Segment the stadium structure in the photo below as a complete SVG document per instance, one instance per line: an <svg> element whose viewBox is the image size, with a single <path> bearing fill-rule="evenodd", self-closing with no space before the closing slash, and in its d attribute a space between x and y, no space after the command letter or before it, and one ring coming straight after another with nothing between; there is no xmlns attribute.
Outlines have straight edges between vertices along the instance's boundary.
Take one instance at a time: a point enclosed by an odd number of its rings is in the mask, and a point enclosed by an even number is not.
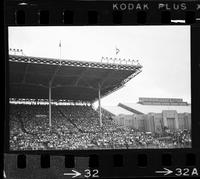
<svg viewBox="0 0 200 179"><path fill-rule="evenodd" d="M136 120L130 107L125 104L117 106L117 115L121 113L125 113L138 129L129 126L118 124L111 119L114 116L106 115L101 105L101 98L123 87L128 81L132 79L142 71L142 67L138 62L137 64L131 63L124 64L82 61L65 60L15 55L9 55L9 146L10 150L64 150L97 149L111 149L156 148L172 148L181 147L179 148L191 147L191 143L190 130L182 130L181 132L163 133L163 136L158 135L156 130L152 130L151 134L146 134L141 127L143 123L148 121L151 123L155 121L146 117L146 114L139 114L140 120ZM92 103L98 101L99 105L98 110L94 110ZM145 126L153 127L153 125L147 125ZM163 137L168 140L163 141Z"/></svg>
<svg viewBox="0 0 200 179"><path fill-rule="evenodd" d="M9 55L9 98L13 100L22 99L32 99L36 100L44 99L48 100L49 110L49 126L52 127L52 101L58 101L60 100L74 102L81 102L92 103L98 100L100 109L99 116L99 122L101 127L102 125L101 102L101 98L121 88L130 80L140 73L142 68L140 64L135 65L131 64L125 64L107 63L83 61L65 60L35 57L15 55Z"/></svg>

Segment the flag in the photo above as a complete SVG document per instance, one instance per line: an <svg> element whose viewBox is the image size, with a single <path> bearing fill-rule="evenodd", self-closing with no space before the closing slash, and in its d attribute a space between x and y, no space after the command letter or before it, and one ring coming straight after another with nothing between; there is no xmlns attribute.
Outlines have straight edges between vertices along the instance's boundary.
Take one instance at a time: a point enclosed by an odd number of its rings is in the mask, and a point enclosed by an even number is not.
<svg viewBox="0 0 200 179"><path fill-rule="evenodd" d="M61 42L60 40L59 47L61 47Z"/></svg>
<svg viewBox="0 0 200 179"><path fill-rule="evenodd" d="M115 47L116 51L116 56L120 51L121 50L117 48L117 47Z"/></svg>

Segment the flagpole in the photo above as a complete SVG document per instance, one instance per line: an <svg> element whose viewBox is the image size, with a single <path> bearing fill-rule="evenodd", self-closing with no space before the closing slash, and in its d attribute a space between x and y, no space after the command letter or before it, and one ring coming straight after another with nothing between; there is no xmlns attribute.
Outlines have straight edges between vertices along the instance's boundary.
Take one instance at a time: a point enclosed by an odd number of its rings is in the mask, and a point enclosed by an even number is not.
<svg viewBox="0 0 200 179"><path fill-rule="evenodd" d="M61 40L59 44L60 50L60 61L61 59Z"/></svg>

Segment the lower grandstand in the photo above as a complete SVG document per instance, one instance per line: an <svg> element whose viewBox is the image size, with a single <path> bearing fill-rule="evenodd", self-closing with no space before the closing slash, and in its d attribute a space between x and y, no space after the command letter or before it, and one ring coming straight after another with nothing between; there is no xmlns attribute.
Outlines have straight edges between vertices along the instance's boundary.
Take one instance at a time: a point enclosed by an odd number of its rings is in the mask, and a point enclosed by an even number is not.
<svg viewBox="0 0 200 179"><path fill-rule="evenodd" d="M130 127L122 126L115 123L110 116L101 112L101 97L107 95L123 86L128 81L141 72L142 65L122 65L85 62L49 59L9 55L10 75L10 105L9 103L10 150L20 151L23 150L71 150L94 149L127 149L150 148L166 148L189 147L191 144L190 131L184 130L171 133L164 132L163 134L149 133ZM93 108L92 103L99 99L99 107L97 111Z"/></svg>
<svg viewBox="0 0 200 179"><path fill-rule="evenodd" d="M122 149L145 148L162 148L185 147L190 145L190 131L179 131L176 133L171 134L171 141L162 139L163 140L158 140L163 136L154 134L150 134L127 127L122 127L114 123L110 118L103 116L103 124L101 128L98 121L98 112L93 109L92 106L83 105L83 106L76 105L72 106L52 106L52 128L49 127L48 116L48 105L36 105L14 104L10 104L10 148L13 150L53 150L94 149Z"/></svg>

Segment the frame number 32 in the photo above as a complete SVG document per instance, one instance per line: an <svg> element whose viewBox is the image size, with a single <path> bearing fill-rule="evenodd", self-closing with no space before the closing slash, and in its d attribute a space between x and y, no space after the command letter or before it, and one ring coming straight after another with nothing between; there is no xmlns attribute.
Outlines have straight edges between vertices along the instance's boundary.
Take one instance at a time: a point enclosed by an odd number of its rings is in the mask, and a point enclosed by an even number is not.
<svg viewBox="0 0 200 179"><path fill-rule="evenodd" d="M84 177L87 178L95 178L99 177L98 173L100 172L96 169L90 170L91 169L87 169L83 171L85 172L85 173Z"/></svg>

